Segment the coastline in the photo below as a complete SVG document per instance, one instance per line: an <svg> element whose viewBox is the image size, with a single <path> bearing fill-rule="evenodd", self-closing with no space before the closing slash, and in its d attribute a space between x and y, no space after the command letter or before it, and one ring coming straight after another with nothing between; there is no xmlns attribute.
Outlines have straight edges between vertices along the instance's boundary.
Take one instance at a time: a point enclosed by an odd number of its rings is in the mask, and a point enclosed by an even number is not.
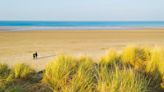
<svg viewBox="0 0 164 92"><path fill-rule="evenodd" d="M163 30L164 28L164 27L55 27L41 26L0 26L0 31L39 31L43 30L41 31L50 30L55 30L53 31L58 30Z"/></svg>

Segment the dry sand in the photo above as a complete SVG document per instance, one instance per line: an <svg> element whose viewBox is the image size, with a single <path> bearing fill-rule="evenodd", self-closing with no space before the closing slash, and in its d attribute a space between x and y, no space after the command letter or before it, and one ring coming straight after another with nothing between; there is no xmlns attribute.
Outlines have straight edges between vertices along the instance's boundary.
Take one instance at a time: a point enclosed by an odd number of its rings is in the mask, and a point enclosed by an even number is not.
<svg viewBox="0 0 164 92"><path fill-rule="evenodd" d="M109 49L113 48L117 50L119 50L127 45L132 44L143 46L159 46L163 47L164 45L164 29L146 29L142 30L73 30L75 31L67 30L60 30L47 31L49 30L43 31L14 31L16 32L8 31L0 31L0 62L4 62L10 65L10 66L16 63L20 63L23 62L31 65L36 69L38 70L43 69L48 62L53 60L56 56L61 54L64 53L69 55L73 55L77 56L84 55L89 56L97 60L101 56ZM32 55L34 51L38 51L39 55L39 57L37 60L33 60Z"/></svg>

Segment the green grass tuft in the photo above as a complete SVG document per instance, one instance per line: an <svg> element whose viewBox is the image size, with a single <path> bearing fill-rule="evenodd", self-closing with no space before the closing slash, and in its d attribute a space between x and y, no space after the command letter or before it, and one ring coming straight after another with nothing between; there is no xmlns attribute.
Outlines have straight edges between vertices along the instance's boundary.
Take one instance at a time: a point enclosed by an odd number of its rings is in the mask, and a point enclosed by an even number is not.
<svg viewBox="0 0 164 92"><path fill-rule="evenodd" d="M9 69L7 65L8 64L1 64L0 62L0 77L4 77L8 75L9 73Z"/></svg>

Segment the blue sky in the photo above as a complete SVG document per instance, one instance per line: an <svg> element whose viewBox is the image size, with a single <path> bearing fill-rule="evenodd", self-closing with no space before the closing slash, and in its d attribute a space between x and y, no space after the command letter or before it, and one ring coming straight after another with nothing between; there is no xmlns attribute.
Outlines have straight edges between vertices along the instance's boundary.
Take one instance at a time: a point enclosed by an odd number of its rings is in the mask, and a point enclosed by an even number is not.
<svg viewBox="0 0 164 92"><path fill-rule="evenodd" d="M164 21L164 0L0 0L0 20L37 20L66 21Z"/></svg>

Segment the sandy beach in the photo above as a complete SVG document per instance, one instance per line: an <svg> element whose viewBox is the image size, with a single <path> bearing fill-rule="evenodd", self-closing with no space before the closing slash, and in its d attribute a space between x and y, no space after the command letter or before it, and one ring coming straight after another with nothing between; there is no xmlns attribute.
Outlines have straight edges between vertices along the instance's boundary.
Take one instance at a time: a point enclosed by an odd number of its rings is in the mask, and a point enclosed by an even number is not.
<svg viewBox="0 0 164 92"><path fill-rule="evenodd" d="M91 57L96 60L98 60L98 58L106 53L106 51L113 48L119 51L119 50L127 45L150 46L159 46L163 47L164 45L164 29L143 29L141 30L72 30L74 31L68 30L56 30L28 31L0 31L0 62L2 62L6 63L11 66L12 65L16 63L24 63L29 64L38 70L43 69L47 63L51 61L58 55L63 54L74 55L78 56L85 55ZM37 60L33 60L32 55L35 51L37 51L39 55L38 59Z"/></svg>

